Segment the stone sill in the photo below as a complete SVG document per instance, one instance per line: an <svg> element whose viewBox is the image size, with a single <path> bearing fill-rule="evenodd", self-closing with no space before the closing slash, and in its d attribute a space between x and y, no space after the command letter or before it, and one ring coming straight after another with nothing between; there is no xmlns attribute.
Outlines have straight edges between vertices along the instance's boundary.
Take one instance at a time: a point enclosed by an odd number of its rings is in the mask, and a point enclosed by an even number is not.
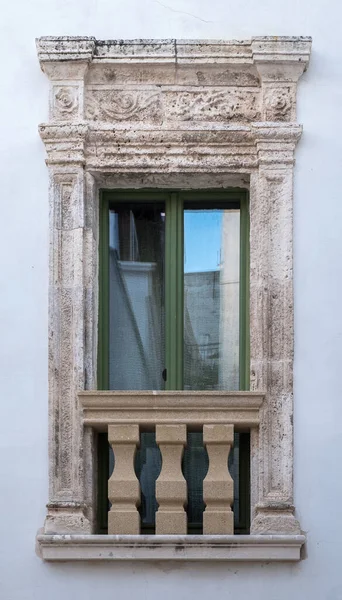
<svg viewBox="0 0 342 600"><path fill-rule="evenodd" d="M159 561L164 560L203 561L300 561L300 549L305 542L305 535L220 535L216 536L208 535L189 536L167 535L48 535L42 534L37 536L39 554L44 561L117 561L128 560Z"/></svg>

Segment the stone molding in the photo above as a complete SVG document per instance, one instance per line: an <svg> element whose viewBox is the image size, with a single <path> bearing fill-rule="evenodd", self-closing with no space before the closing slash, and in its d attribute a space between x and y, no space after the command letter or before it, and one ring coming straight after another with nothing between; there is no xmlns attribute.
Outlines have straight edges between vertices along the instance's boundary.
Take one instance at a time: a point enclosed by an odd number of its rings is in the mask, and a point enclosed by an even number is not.
<svg viewBox="0 0 342 600"><path fill-rule="evenodd" d="M260 422L259 412L263 402L264 394L259 392L173 391L162 392L136 391L123 392L117 391L85 391L78 394L79 400L83 413L83 422L86 427L90 427L103 432L108 430L108 426L115 424L139 424L144 426L185 424L193 427L211 424L220 424L229 423L234 424L236 431L240 431L259 426Z"/></svg>
<svg viewBox="0 0 342 600"><path fill-rule="evenodd" d="M250 193L250 264L251 390L267 393L260 414L260 428L252 427L251 460L252 534L300 534L300 527L293 514L293 300L292 277L292 219L294 151L303 129L296 122L296 91L298 79L308 65L311 47L310 37L260 37L247 41L165 40L99 41L94 38L70 37L37 39L39 61L50 82L50 121L40 126L40 134L46 148L50 182L49 387L50 490L45 534L89 534L94 532L95 486L95 448L91 429L83 425L77 392L96 389L98 217L99 189L105 187L247 187Z"/></svg>
<svg viewBox="0 0 342 600"><path fill-rule="evenodd" d="M291 562L300 560L300 550L305 540L305 535L241 535L237 536L229 535L193 535L189 536L169 535L135 535L49 535L39 534L37 538L39 555L46 561L117 561L162 561L166 560L183 561L242 561Z"/></svg>

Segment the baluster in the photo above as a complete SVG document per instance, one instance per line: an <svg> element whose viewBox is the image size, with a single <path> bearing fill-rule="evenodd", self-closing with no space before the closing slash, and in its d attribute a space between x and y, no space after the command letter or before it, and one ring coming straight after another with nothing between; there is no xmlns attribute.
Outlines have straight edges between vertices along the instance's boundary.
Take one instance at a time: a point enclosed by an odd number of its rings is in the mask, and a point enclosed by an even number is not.
<svg viewBox="0 0 342 600"><path fill-rule="evenodd" d="M234 534L234 517L231 507L234 498L233 481L228 470L228 458L234 439L234 426L225 424L223 425L203 425L203 442L208 451L209 461L209 468L206 476L203 482L203 496L206 507L203 516L203 534Z"/></svg>
<svg viewBox="0 0 342 600"><path fill-rule="evenodd" d="M108 534L140 534L140 517L137 507L140 503L140 491L139 482L135 474L134 467L134 459L137 447L139 443L139 425L108 425L108 440L113 449L115 460L114 470L108 482L108 496L112 505L108 515Z"/></svg>
<svg viewBox="0 0 342 600"><path fill-rule="evenodd" d="M162 456L162 470L156 482L156 497L159 507L156 516L156 534L187 534L187 517L184 509L187 499L187 485L182 472L181 463L187 436L186 425L156 425L156 441L160 449Z"/></svg>

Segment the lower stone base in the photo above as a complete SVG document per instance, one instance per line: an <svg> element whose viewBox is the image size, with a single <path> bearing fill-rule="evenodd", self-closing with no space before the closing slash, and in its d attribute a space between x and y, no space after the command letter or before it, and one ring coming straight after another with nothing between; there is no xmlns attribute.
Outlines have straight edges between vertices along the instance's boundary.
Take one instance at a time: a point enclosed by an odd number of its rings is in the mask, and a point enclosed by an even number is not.
<svg viewBox="0 0 342 600"><path fill-rule="evenodd" d="M294 507L290 505L278 504L258 505L256 508L256 514L251 525L251 534L261 535L270 534L276 534L274 535L285 534L297 535L301 534L301 530L299 522L294 516Z"/></svg>
<svg viewBox="0 0 342 600"><path fill-rule="evenodd" d="M84 504L71 502L58 502L56 503L50 503L47 505L48 513L45 520L44 529L44 534L78 534L88 534L92 533L90 522L84 513L85 508Z"/></svg>

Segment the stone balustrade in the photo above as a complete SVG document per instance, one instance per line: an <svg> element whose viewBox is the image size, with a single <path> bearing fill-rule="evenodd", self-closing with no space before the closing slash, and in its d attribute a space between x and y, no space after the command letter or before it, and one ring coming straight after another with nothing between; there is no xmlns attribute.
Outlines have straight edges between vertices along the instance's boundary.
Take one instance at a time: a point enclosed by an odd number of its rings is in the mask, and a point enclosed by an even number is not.
<svg viewBox="0 0 342 600"><path fill-rule="evenodd" d="M233 481L228 470L228 457L234 442L234 431L245 431L259 426L259 412L264 394L253 392L185 392L80 392L79 397L83 412L83 424L100 432L108 431L108 440L113 449L115 460L115 466L108 484L108 496L111 506L108 517L108 534L135 535L140 534L140 516L138 510L140 502L140 488L134 467L134 457L139 444L139 431L155 428L156 442L161 452L162 468L156 482L156 499L159 507L156 516L156 535L187 535L187 516L185 510L187 498L187 483L182 472L182 457L187 441L187 428L203 428L203 442L209 456L209 468L203 483L203 498L206 507L203 516L203 534L214 535L234 534L233 497Z"/></svg>

